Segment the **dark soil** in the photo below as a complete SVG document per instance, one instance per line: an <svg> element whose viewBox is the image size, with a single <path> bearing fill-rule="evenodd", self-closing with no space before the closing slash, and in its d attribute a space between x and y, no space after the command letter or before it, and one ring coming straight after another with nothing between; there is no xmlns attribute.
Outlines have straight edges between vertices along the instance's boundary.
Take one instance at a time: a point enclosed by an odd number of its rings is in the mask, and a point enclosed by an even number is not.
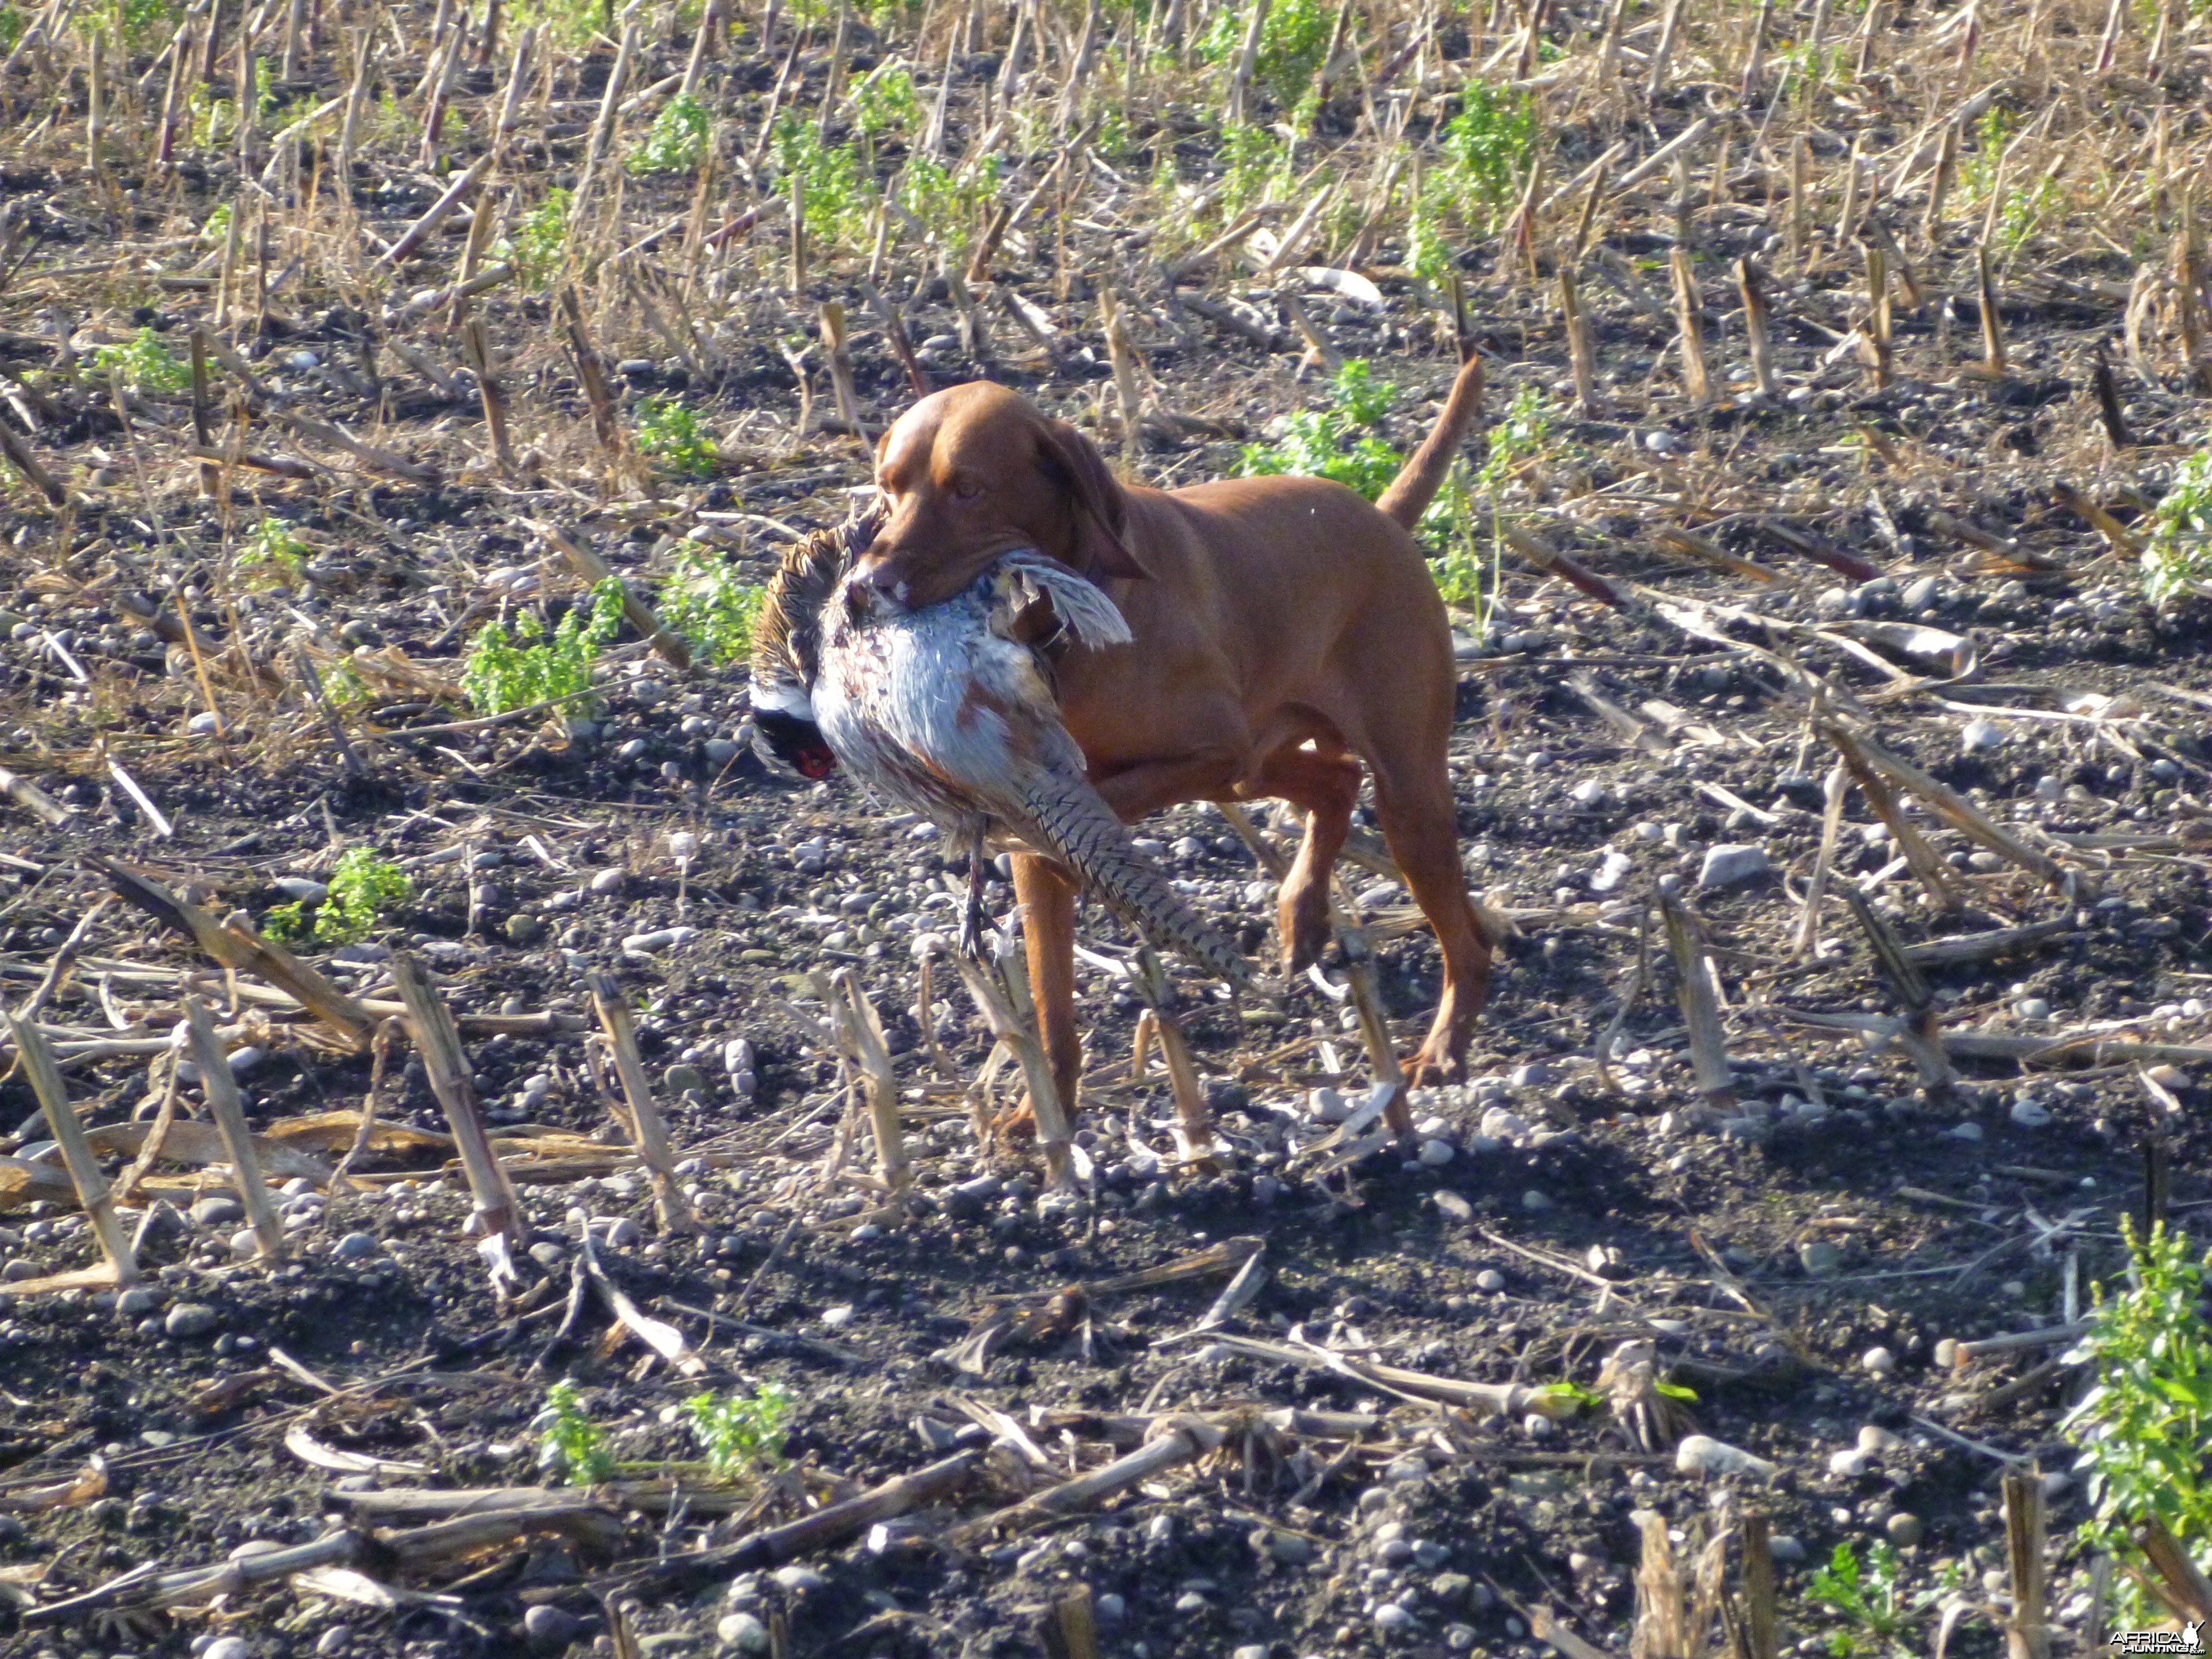
<svg viewBox="0 0 2212 1659"><path fill-rule="evenodd" d="M1035 1654L1048 1608L1086 1584L1102 1653L1143 1659L1541 1651L1527 1610L1547 1607L1589 1641L1626 1651L1638 1516L1664 1516L1686 1558L1726 1486L1771 1516L1787 1643L1813 1651L1840 1626L1807 1579L1840 1546L1905 1541L1903 1572L1971 1605L1950 1651L2002 1648L1999 1480L2014 1463L2049 1476L2054 1613L2067 1641L2087 1620L2083 1486L2060 1428L2079 1371L1986 1399L2063 1347L2023 1347L1960 1370L1939 1365L1942 1340L2062 1323L2123 1269L2122 1221L2160 1210L2193 1227L2205 1191L2203 1067L1966 1060L1952 1086L1923 1086L1908 1054L1796 1015L1899 1009L1864 936L1831 887L1816 945L1795 948L1833 763L1792 664L1860 701L1849 720L2063 861L2063 891L1912 808L1957 891L1939 908L1855 787L1844 801L1834 884L1856 883L1908 944L2039 922L2066 929L1995 960L1929 969L1946 1030L2204 1039L2208 890L2206 600L2159 610L2051 486L2070 481L2142 532L2207 404L2182 386L2130 384L2136 449L2101 453L2092 346L2117 335L2125 261L2025 259L2008 296L2012 379L1990 386L1958 373L1976 318L1955 238L1929 256L1894 379L1826 360L1860 316L1856 255L1777 286L1777 366L1789 398L1692 410L1662 362L1674 330L1595 282L1584 285L1609 409L1568 415L1568 346L1553 307L1489 245L1462 262L1493 412L1525 385L1558 414L1498 504L1616 582L1626 611L1508 560L1489 618L1466 617L1454 763L1469 883L1515 918L1465 1085L1416 1096L1414 1142L1316 1180L1292 1155L1322 1134L1315 1091L1365 1087L1356 1024L1307 982L1238 1005L1191 980L1181 1010L1229 1151L1217 1169L1173 1168L1168 1090L1127 1075L1138 1006L1086 978L1093 1086L1078 1136L1095 1176L1069 1205L1018 1140L980 1152L963 1087L991 1039L947 965L933 974L934 1033L956 1078L941 1077L921 1026L916 933L956 931L964 873L918 825L890 822L848 784L770 776L750 751L745 673L672 670L629 631L607 656L601 706L581 727L534 720L409 735L469 720L457 685L468 638L502 607L558 622L578 591L525 521L555 520L649 593L673 542L702 533L764 576L781 535L842 518L868 481L862 445L793 430L798 385L777 343L844 301L865 418L886 420L908 399L853 261L724 306L719 370L693 377L631 301L593 302L624 407L678 390L726 432L714 478L616 489L555 313L511 287L486 295L528 478L499 478L473 396L453 402L382 357L383 423L350 387L365 334L459 346L431 321L377 319L318 267L240 347L289 405L441 470L440 483L333 469L298 483L239 470L224 507L200 499L177 398L124 428L105 387L69 393L67 424L36 434L73 502L58 513L19 489L0 555L0 760L72 813L53 830L12 807L0 821L0 959L15 1007L108 884L80 860L104 853L257 926L348 846L395 860L415 894L363 947L301 948L361 996L391 996L384 946L426 963L457 1013L571 1015L565 1030L471 1040L474 1084L515 1156L532 1246L495 1297L456 1164L380 1146L355 1167L375 1184L283 1197L291 1260L240 1258L222 1174L167 1163L128 1212L150 1293L70 1289L0 1303L0 1652ZM40 1622L37 1610L132 1571L423 1520L367 1515L349 1501L377 1486L495 1488L547 1481L537 1423L552 1381L571 1377L617 1457L634 1466L697 1456L681 1402L702 1389L794 1390L782 1469L735 1516L711 1498L650 1515L601 1493L615 1540L549 1531L411 1567L374 1539L355 1563L393 1605L349 1601L311 1580L234 1587L214 1601ZM1142 470L1155 483L1232 471L1276 417L1315 401L1287 328L1265 350L1200 323L1146 255L1141 235L1076 226L1073 288L1060 290L1048 237L994 278L1047 307L1071 349L1049 372L949 343L957 313L912 271L890 286L940 383L988 372L1098 427L1111 401L1092 282L1131 276L1164 424ZM977 1376L948 1352L998 1303L1265 1238L1266 1285L1222 1329L1438 1376L1590 1388L1625 1340L1656 1342L1699 1431L1778 1466L1771 1483L1706 1482L1595 1405L1571 1421L1485 1419L1192 1334L1220 1276L1100 1297ZM976 1480L942 1508L857 1536L779 1571L680 1571L629 1591L657 1559L679 1559L920 1467L992 1441L963 1403L1009 1414L1056 1476L1133 1443L1112 1413L1243 1413L1218 1450L1095 1512L1005 1535L950 1537L1030 1481L1000 1435ZM224 975L179 934L115 905L40 1018L68 1035L165 1036L181 983L128 970L168 969L260 1052L240 1071L263 1131L362 1105L373 1066L285 1013L237 1010ZM60 305L88 341L142 325L179 342L210 297L64 273L227 199L226 159L94 192L67 161L5 187L44 229L0 336L9 360L52 368L40 311ZM867 1162L822 1016L818 975L855 967L881 1017L909 1105L918 1212L883 1224L831 1155ZM665 1233L585 1054L592 969L613 973L640 1012L640 1041L705 1229ZM1402 447L1431 417L1453 368L1440 318L1384 245L1381 312L1307 301L1335 348L1405 392L1389 433ZM1144 826L1202 906L1264 959L1273 951L1264 872L1210 806ZM1699 1095L1654 892L1678 876L1718 968L1734 1102ZM1346 872L1380 920L1379 984L1408 1052L1439 985L1404 893ZM10 1281L90 1266L84 1225L17 1181L0 1237ZM705 1380L676 1375L613 1323L572 1274L586 1226L613 1283L696 1349ZM146 1053L72 1066L80 1117L108 1127L153 1114ZM1767 248L1786 207L1727 201L1697 218L1716 315L1729 260ZM592 76L566 67L528 167L573 181ZM362 222L388 242L429 204L429 184L363 163L351 185ZM356 684L354 775L298 683L291 641ZM386 1122L442 1133L447 1119L403 1042L385 1088ZM605 1173L530 1180L526 1131L597 1137ZM1257 1413L1291 1406L1388 1419L1367 1444L1269 1427ZM265 515L307 548L298 573L241 567L236 552ZM1949 668L1862 626L1916 621L1971 643ZM1741 886L1698 884L1708 849L1755 844L1770 872ZM633 184L624 240L688 207L683 189ZM0 1089L19 1156L46 1139L20 1069ZM774 69L751 61L715 94L757 125ZM1691 529L1771 580L1670 555L1662 529ZM1850 582L1777 538L1771 524L1871 563ZM347 1474L306 1461L286 1434L389 1462ZM1625 218L1610 240L1642 258L1668 244ZM1559 162L1594 160L1611 134L1565 132ZM680 70L688 40L658 46L637 84ZM1051 163L1009 155L1013 199ZM1711 346L1717 371L1741 354L1731 318Z"/></svg>

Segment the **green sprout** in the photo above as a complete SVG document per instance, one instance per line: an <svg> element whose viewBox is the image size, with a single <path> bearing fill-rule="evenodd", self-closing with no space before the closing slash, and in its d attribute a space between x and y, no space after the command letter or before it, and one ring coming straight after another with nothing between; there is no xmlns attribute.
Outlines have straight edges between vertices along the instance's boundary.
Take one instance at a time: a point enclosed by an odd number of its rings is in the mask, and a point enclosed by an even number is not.
<svg viewBox="0 0 2212 1659"><path fill-rule="evenodd" d="M2182 460L2176 469L2171 486L2158 505L2148 543L2142 554L2142 583L2147 597L2161 606L2185 596L2202 584L2212 581L2212 443Z"/></svg>
<svg viewBox="0 0 2212 1659"><path fill-rule="evenodd" d="M2124 1223L2131 1259L2129 1285L2117 1295L2097 1286L2091 1329L2068 1361L2094 1364L2096 1385L2066 1417L2061 1428L2081 1446L2094 1515L2083 1529L2085 1543L2128 1561L2139 1557L2133 1528L2149 1518L2160 1520L2201 1571L2212 1566L2212 1478L2208 1478L2205 1448L2212 1443L2212 1330L2198 1309L2212 1269L2212 1252L2197 1258L2185 1235L2160 1224L2145 1240ZM2149 1613L2139 1589L2130 1583L2124 1613L2137 1624Z"/></svg>
<svg viewBox="0 0 2212 1659"><path fill-rule="evenodd" d="M556 186L535 207L522 214L515 222L514 233L494 246L494 256L514 265L521 285L532 292L543 292L560 273L564 258L571 192Z"/></svg>
<svg viewBox="0 0 2212 1659"><path fill-rule="evenodd" d="M279 585L295 585L303 579L307 560L312 550L282 519L264 515L250 532L235 561L240 570L268 578Z"/></svg>
<svg viewBox="0 0 2212 1659"><path fill-rule="evenodd" d="M1533 100L1525 94L1516 97L1480 82L1470 84L1462 95L1462 109L1444 128L1441 141L1448 162L1442 173L1464 199L1473 199L1493 219L1519 194L1535 143L1537 125Z"/></svg>
<svg viewBox="0 0 2212 1659"><path fill-rule="evenodd" d="M680 94L656 114L644 142L627 158L626 168L634 174L673 172L696 167L708 152L712 118L705 105L690 94Z"/></svg>
<svg viewBox="0 0 2212 1659"><path fill-rule="evenodd" d="M856 129L871 138L915 131L922 120L921 102L911 72L902 64L878 68L854 87L852 94Z"/></svg>
<svg viewBox="0 0 2212 1659"><path fill-rule="evenodd" d="M1963 1569L1954 1562L1942 1572L1933 1588L1908 1592L1904 1587L1896 1547L1885 1541L1873 1545L1863 1565L1849 1542L1838 1543L1829 1563L1813 1572L1808 1588L1808 1599L1847 1620L1850 1628L1832 1633L1828 1650L1838 1659L1869 1652L1909 1659L1913 1650L1904 1637L1963 1581Z"/></svg>
<svg viewBox="0 0 2212 1659"><path fill-rule="evenodd" d="M132 391L142 393L173 393L185 391L191 385L191 370L172 353L159 334L150 327L141 327L127 343L98 347L93 354L93 365L97 374L119 377Z"/></svg>
<svg viewBox="0 0 2212 1659"><path fill-rule="evenodd" d="M1287 177L1290 157L1288 146L1272 129L1256 125L1230 125L1224 127L1217 157L1224 171L1218 205L1224 220L1233 220L1248 207L1264 198L1276 182Z"/></svg>
<svg viewBox="0 0 2212 1659"><path fill-rule="evenodd" d="M1246 475L1288 474L1323 477L1344 484L1372 502L1401 471L1406 458L1376 430L1398 398L1395 386L1375 378L1364 360L1346 361L1331 386L1329 406L1287 416L1283 434L1274 443L1247 445L1240 453L1239 471ZM1419 536L1434 550L1431 568L1447 605L1479 611L1496 582L1486 581L1481 563L1474 550L1480 519L1463 464L1455 464L1418 526ZM1516 431L1512 416L1500 431ZM1493 457L1499 439L1493 434Z"/></svg>
<svg viewBox="0 0 2212 1659"><path fill-rule="evenodd" d="M798 1401L791 1391L775 1383L763 1383L750 1396L701 1393L684 1401L692 1419L693 1432L704 1449L708 1463L715 1474L726 1479L778 1462Z"/></svg>
<svg viewBox="0 0 2212 1659"><path fill-rule="evenodd" d="M550 1386L544 1409L538 1420L541 1426L539 1464L558 1474L567 1485L594 1486L611 1479L615 1470L615 1461L605 1443L605 1432L585 1412L574 1382L564 1379Z"/></svg>
<svg viewBox="0 0 2212 1659"><path fill-rule="evenodd" d="M264 932L282 943L313 943L327 946L355 943L368 936L388 913L408 902L413 896L413 884L403 871L370 848L356 847L340 856L327 884L327 896L319 902L304 901L273 907L267 915ZM311 921L307 914L312 902L313 914Z"/></svg>
<svg viewBox="0 0 2212 1659"><path fill-rule="evenodd" d="M675 398L646 398L638 405L637 443L640 453L664 465L672 473L699 477L712 473L718 458L716 449L701 425L696 415L688 405Z"/></svg>
<svg viewBox="0 0 2212 1659"><path fill-rule="evenodd" d="M1298 104L1320 69L1334 23L1335 9L1322 0L1273 0L1261 30L1253 74L1254 80L1277 105L1287 110ZM1199 54L1206 63L1234 70L1250 27L1249 6L1227 6L1218 11L1209 29L1198 43Z"/></svg>
<svg viewBox="0 0 2212 1659"><path fill-rule="evenodd" d="M673 550L673 567L659 593L660 616L665 625L688 642L697 657L710 664L744 661L750 653L752 631L764 599L762 588L740 583L732 568L705 545L686 539Z"/></svg>
<svg viewBox="0 0 2212 1659"><path fill-rule="evenodd" d="M603 647L618 632L624 613L624 593L620 583L611 576L592 588L590 605L573 605L548 639L537 615L526 610L515 617L513 636L500 621L489 623L476 635L464 663L461 681L464 693L480 714L499 714L544 703L578 704L592 696L592 670Z"/></svg>

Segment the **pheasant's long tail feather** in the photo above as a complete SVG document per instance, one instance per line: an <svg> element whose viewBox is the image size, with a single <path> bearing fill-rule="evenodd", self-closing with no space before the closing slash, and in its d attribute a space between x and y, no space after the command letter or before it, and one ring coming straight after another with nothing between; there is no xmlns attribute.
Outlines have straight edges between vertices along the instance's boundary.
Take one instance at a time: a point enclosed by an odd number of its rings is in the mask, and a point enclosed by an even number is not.
<svg viewBox="0 0 2212 1659"><path fill-rule="evenodd" d="M1039 770L1025 787L1023 806L1038 834L1113 909L1156 947L1176 949L1235 985L1249 983L1253 973L1248 960L1186 903L1162 871L1135 849L1125 828L1086 781L1059 771Z"/></svg>

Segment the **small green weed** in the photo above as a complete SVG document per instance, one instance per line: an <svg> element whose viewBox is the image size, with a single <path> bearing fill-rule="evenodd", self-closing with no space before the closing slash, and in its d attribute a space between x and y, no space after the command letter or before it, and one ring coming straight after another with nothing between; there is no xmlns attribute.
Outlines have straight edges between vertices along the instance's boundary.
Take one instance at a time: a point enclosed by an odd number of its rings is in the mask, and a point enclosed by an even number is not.
<svg viewBox="0 0 2212 1659"><path fill-rule="evenodd" d="M917 131L921 123L921 105L911 72L902 65L878 68L854 88L854 125L870 138Z"/></svg>
<svg viewBox="0 0 2212 1659"><path fill-rule="evenodd" d="M1522 382L1504 421L1491 431L1489 452L1475 479L1480 491L1493 497L1503 489L1522 462L1542 452L1547 447L1552 424L1552 413L1534 382Z"/></svg>
<svg viewBox="0 0 2212 1659"><path fill-rule="evenodd" d="M1334 22L1334 9L1322 0L1274 0L1261 27L1254 70L1254 80L1279 106L1287 110L1298 104L1320 67ZM1248 7L1222 7L1197 47L1204 61L1233 72L1250 24Z"/></svg>
<svg viewBox="0 0 2212 1659"><path fill-rule="evenodd" d="M908 158L895 189L897 201L920 222L941 246L956 255L968 247L983 204L995 195L999 180L996 157L964 179L927 155L916 155Z"/></svg>
<svg viewBox="0 0 2212 1659"><path fill-rule="evenodd" d="M559 274L564 261L568 220L571 198L568 190L556 187L538 205L520 216L512 234L494 246L494 257L513 264L522 286L533 292L543 292Z"/></svg>
<svg viewBox="0 0 2212 1659"><path fill-rule="evenodd" d="M413 884L405 873L371 848L356 847L343 854L331 874L327 896L314 907L311 922L307 900L274 907L266 917L265 932L281 942L315 944L328 946L355 943L368 937L386 915L413 897Z"/></svg>
<svg viewBox="0 0 2212 1659"><path fill-rule="evenodd" d="M1959 177L1963 203L1970 207L1985 204L1996 186L2001 162L2017 125L2015 117L2003 105L1993 103L1984 113L1976 130L1977 149L1960 159Z"/></svg>
<svg viewBox="0 0 2212 1659"><path fill-rule="evenodd" d="M2159 504L2150 539L2142 556L2142 580L2146 597L2162 605L2191 592L2196 585L2212 581L2212 443L2179 463L2169 489Z"/></svg>
<svg viewBox="0 0 2212 1659"><path fill-rule="evenodd" d="M101 375L118 375L135 392L175 393L190 388L191 369L176 357L156 331L150 327L141 327L128 343L100 346L94 353L94 368Z"/></svg>
<svg viewBox="0 0 2212 1659"><path fill-rule="evenodd" d="M591 672L601 649L618 632L623 616L624 596L620 582L611 577L593 588L590 605L573 605L548 639L535 613L525 611L517 616L513 636L501 622L488 623L474 638L464 664L461 680L465 695L480 714L496 714L547 702L574 704L591 696Z"/></svg>
<svg viewBox="0 0 2212 1659"><path fill-rule="evenodd" d="M794 179L804 183L804 212L808 237L818 247L860 246L866 234L876 197L859 154L849 145L823 145L813 121L788 109L778 117L771 147L780 187L788 196Z"/></svg>
<svg viewBox="0 0 2212 1659"><path fill-rule="evenodd" d="M599 32L606 15L602 0L519 0L514 11L517 24L536 23L562 47L572 50L581 46Z"/></svg>
<svg viewBox="0 0 2212 1659"><path fill-rule="evenodd" d="M676 398L647 398L638 404L637 441L640 452L678 475L699 477L713 471L718 453L698 421L696 414L686 404Z"/></svg>
<svg viewBox="0 0 2212 1659"><path fill-rule="evenodd" d="M21 38L28 21L22 10L14 4L0 5L0 46L11 50Z"/></svg>
<svg viewBox="0 0 2212 1659"><path fill-rule="evenodd" d="M117 9L123 40L128 47L143 48L161 33L172 28L183 9L168 0L122 0Z"/></svg>
<svg viewBox="0 0 2212 1659"><path fill-rule="evenodd" d="M2133 1257L2130 1285L2117 1295L2097 1286L2092 1330L2069 1358L2094 1364L2097 1384L2069 1413L2061 1427L2081 1445L2094 1516L2084 1529L2085 1542L2129 1560L2136 1556L2131 1528L2146 1519L2157 1517L2202 1569L2212 1565L2212 1477L2206 1469L2206 1447L2212 1443L2212 1331L2197 1309L2212 1268L2212 1253L2196 1257L2185 1236L2160 1224L2144 1240L2128 1224L2124 1234ZM2131 1582L2120 1611L2138 1626L2151 1612Z"/></svg>
<svg viewBox="0 0 2212 1659"><path fill-rule="evenodd" d="M282 519L264 515L248 535L234 562L240 571L283 585L295 585L301 580L311 550Z"/></svg>
<svg viewBox="0 0 2212 1659"><path fill-rule="evenodd" d="M645 140L629 155L624 165L633 175L685 170L697 167L707 152L711 130L711 116L706 106L692 94L681 94L657 112Z"/></svg>
<svg viewBox="0 0 2212 1659"><path fill-rule="evenodd" d="M1897 1550L1886 1541L1873 1545L1863 1565L1849 1541L1838 1544L1829 1563L1813 1573L1808 1589L1808 1599L1847 1620L1850 1628L1831 1633L1828 1650L1840 1659L1864 1653L1887 1654L1909 1659L1913 1649L1904 1638L1963 1578L1963 1569L1952 1563L1932 1588L1909 1591L1904 1587Z"/></svg>
<svg viewBox="0 0 2212 1659"><path fill-rule="evenodd" d="M763 1383L751 1395L699 1394L684 1401L691 1416L693 1432L705 1450L708 1462L716 1474L727 1479L778 1462L797 1403L796 1396L789 1390L775 1383Z"/></svg>
<svg viewBox="0 0 2212 1659"><path fill-rule="evenodd" d="M744 660L750 653L752 632L764 598L761 588L739 583L730 567L708 547L686 539L673 550L673 567L659 593L661 620L690 645L696 655L712 664Z"/></svg>
<svg viewBox="0 0 2212 1659"><path fill-rule="evenodd" d="M1278 180L1286 180L1289 163L1289 146L1271 129L1259 125L1230 125L1224 127L1217 157L1224 173L1218 207L1224 222L1232 220L1247 208L1264 199Z"/></svg>
<svg viewBox="0 0 2212 1659"><path fill-rule="evenodd" d="M2063 209L2063 193L2056 178L2047 173L2029 185L2008 190L1998 214L1995 238L2003 260L2014 258L2045 220Z"/></svg>
<svg viewBox="0 0 2212 1659"><path fill-rule="evenodd" d="M1440 142L1448 162L1442 174L1464 203L1478 205L1487 223L1493 221L1518 195L1534 147L1537 126L1533 100L1526 94L1516 95L1476 82L1462 93L1461 111L1445 125Z"/></svg>
<svg viewBox="0 0 2212 1659"><path fill-rule="evenodd" d="M544 1409L536 1421L541 1429L539 1464L571 1486L596 1486L612 1477L616 1462L606 1445L604 1431L585 1413L575 1385L566 1378L549 1389Z"/></svg>
<svg viewBox="0 0 2212 1659"><path fill-rule="evenodd" d="M1403 465L1403 456L1373 430L1395 399L1395 387L1375 380L1365 361L1355 359L1346 362L1332 386L1330 406L1322 410L1301 411L1288 416L1284 434L1273 445L1249 444L1240 453L1240 471L1248 475L1291 474L1328 478L1344 484L1373 501Z"/></svg>

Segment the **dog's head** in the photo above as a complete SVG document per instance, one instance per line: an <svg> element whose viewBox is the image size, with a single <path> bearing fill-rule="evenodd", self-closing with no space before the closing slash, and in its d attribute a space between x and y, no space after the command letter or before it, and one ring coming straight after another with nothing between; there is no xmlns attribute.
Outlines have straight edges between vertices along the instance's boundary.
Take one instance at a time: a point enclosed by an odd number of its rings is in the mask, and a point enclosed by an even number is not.
<svg viewBox="0 0 2212 1659"><path fill-rule="evenodd" d="M1047 416L1017 393L980 381L948 389L922 399L897 421L878 443L876 477L888 520L859 561L858 574L872 587L908 610L924 608L965 590L1001 555L1020 548L1043 551L1095 582L1145 575L1123 539L1127 499L1093 444L1066 422Z"/></svg>

